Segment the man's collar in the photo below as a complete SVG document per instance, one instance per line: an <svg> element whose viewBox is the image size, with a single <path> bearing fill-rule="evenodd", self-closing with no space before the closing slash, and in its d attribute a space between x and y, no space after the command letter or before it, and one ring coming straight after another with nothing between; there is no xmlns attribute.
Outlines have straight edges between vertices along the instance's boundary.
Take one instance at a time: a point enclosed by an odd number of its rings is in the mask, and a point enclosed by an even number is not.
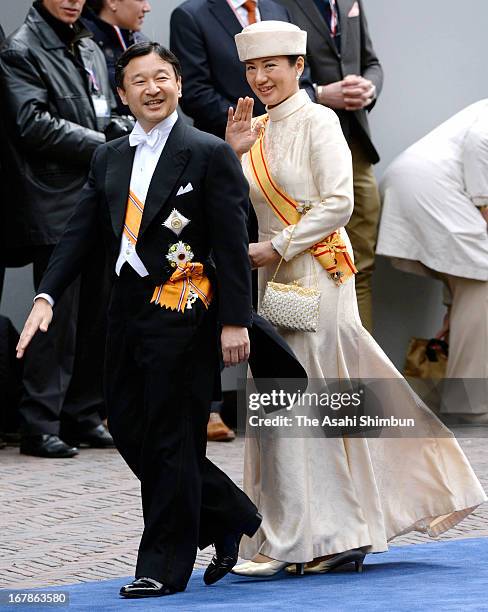
<svg viewBox="0 0 488 612"><path fill-rule="evenodd" d="M246 0L229 0L229 1L232 5L234 9L238 9L238 8L242 7L242 6ZM258 6L259 8L259 0L255 0L257 8Z"/></svg>
<svg viewBox="0 0 488 612"><path fill-rule="evenodd" d="M176 110L154 127L148 132L146 133L138 121L136 123L129 137L129 142L132 147L145 142L152 148L156 147L162 137L166 137L174 126L178 119L178 114Z"/></svg>

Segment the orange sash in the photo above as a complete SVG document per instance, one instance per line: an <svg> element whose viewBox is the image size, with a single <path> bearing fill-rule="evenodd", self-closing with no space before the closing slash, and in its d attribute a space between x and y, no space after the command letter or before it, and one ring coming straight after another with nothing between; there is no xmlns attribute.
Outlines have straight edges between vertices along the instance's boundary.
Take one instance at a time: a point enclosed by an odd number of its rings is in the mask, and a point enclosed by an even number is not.
<svg viewBox="0 0 488 612"><path fill-rule="evenodd" d="M151 302L170 309L182 312L188 307L191 308L191 304L198 298L202 301L207 309L212 299L212 287L210 281L203 273L203 264L197 263L186 262L182 265L178 265L168 281L155 289L152 297ZM190 291L195 296L192 302Z"/></svg>
<svg viewBox="0 0 488 612"><path fill-rule="evenodd" d="M286 226L297 224L302 216L299 211L300 205L280 187L273 181L266 159L264 149L264 127L257 140L249 152L251 169L256 182L273 212ZM346 246L339 232L335 231L310 248L311 253L329 274L337 284L343 283L355 274L357 270L348 252ZM264 115L254 121L268 122L268 116Z"/></svg>
<svg viewBox="0 0 488 612"><path fill-rule="evenodd" d="M208 310L212 295L212 289L210 281L203 273L203 265L199 263L192 263L188 261L181 265L178 265L168 281L164 284L155 288L151 302L170 309L184 312L185 308L190 308L196 299L200 299ZM123 231L132 244L136 245L143 214L144 205L133 192L129 190L129 196L127 205Z"/></svg>

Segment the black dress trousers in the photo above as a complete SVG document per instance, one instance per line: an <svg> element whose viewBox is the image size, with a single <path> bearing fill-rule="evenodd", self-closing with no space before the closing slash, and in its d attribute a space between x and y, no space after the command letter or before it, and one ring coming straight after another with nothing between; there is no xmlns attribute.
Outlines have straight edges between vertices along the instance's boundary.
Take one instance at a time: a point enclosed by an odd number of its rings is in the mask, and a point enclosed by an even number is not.
<svg viewBox="0 0 488 612"><path fill-rule="evenodd" d="M104 267L105 258L100 247L89 259L82 274L68 287L54 307L54 317L47 333L37 333L24 357L23 390L20 406L22 430L25 435L43 434L47 433L61 435L86 431L101 424L100 414L104 412L102 373L103 369L106 328L106 313L109 290L108 275ZM54 247L47 246L36 248L33 265L35 290L37 290L47 266Z"/></svg>
<svg viewBox="0 0 488 612"><path fill-rule="evenodd" d="M139 277L128 264L124 264L120 277L115 281L109 309L108 334L105 371L109 429L120 453L141 482L144 528L137 561L136 577L150 577L179 590L184 590L192 571L197 547L204 548L254 515L258 510L244 493L220 470L206 458L206 429L210 406L220 374L215 307L211 306L208 311L199 299L182 313L149 303L155 286L149 279Z"/></svg>

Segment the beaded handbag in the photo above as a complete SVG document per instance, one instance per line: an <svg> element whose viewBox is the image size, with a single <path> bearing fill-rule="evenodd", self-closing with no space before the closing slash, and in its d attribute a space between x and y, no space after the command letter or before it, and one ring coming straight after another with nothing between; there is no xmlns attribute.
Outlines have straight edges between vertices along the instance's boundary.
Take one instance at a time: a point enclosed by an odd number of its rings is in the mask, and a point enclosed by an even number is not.
<svg viewBox="0 0 488 612"><path fill-rule="evenodd" d="M315 287L303 287L297 281L287 284L274 282L280 268L294 232L293 228L289 241L271 280L267 283L262 301L258 313L276 327L293 331L316 332L318 326L320 301L321 293L318 288L318 283L314 260L312 264L315 281Z"/></svg>

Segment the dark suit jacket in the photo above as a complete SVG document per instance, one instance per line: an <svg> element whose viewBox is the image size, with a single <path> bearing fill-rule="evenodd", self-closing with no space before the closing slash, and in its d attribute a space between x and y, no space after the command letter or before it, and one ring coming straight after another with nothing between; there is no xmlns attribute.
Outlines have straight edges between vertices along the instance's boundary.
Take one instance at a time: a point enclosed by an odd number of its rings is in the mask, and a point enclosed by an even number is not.
<svg viewBox="0 0 488 612"><path fill-rule="evenodd" d="M166 258L170 245L180 240L190 245L194 254L194 261L204 263L207 273L214 281L214 287L218 289L219 315L220 323L244 326L251 325L251 292L246 223L248 208L248 187L237 158L229 145L213 136L199 131L178 120L170 134L153 176L146 200L136 250L156 287L165 282L174 272ZM86 258L97 240L98 228L102 230L110 268L114 270L120 247L135 148L130 146L127 136L98 147L94 155L88 180L80 194L78 206L54 252L39 288L39 293L47 293L57 300L62 292L79 273ZM174 208L191 221L178 236L162 224ZM192 183L193 190L178 196L177 190ZM211 251L217 274L209 260Z"/></svg>
<svg viewBox="0 0 488 612"><path fill-rule="evenodd" d="M369 33L362 0L358 0L360 15L355 17L347 17L356 0L337 0L341 30L341 53L339 54L331 37L328 25L313 0L276 0L287 9L291 17L292 22L308 32L307 51L307 58L311 71L313 82L323 85L342 80L347 74L358 74L372 81L376 88L377 97L380 93L383 82L383 71L373 47ZM354 138L363 144L364 151L371 163L379 162L379 156L371 140L368 122L367 111L363 109L359 111L337 111L346 138L349 142Z"/></svg>
<svg viewBox="0 0 488 612"><path fill-rule="evenodd" d="M254 109L255 116L263 114L266 110L253 93L246 80L244 65L238 58L234 37L238 33L242 31L242 27L226 0L187 0L174 10L171 16L170 33L170 48L181 61L183 81L183 94L181 105L184 112L193 119L196 127L224 138L228 107L235 105L239 97L249 96L254 98L256 102ZM262 20L291 21L287 11L272 0L260 0L259 9ZM301 86L307 89L311 98L315 100L308 66L302 75Z"/></svg>

